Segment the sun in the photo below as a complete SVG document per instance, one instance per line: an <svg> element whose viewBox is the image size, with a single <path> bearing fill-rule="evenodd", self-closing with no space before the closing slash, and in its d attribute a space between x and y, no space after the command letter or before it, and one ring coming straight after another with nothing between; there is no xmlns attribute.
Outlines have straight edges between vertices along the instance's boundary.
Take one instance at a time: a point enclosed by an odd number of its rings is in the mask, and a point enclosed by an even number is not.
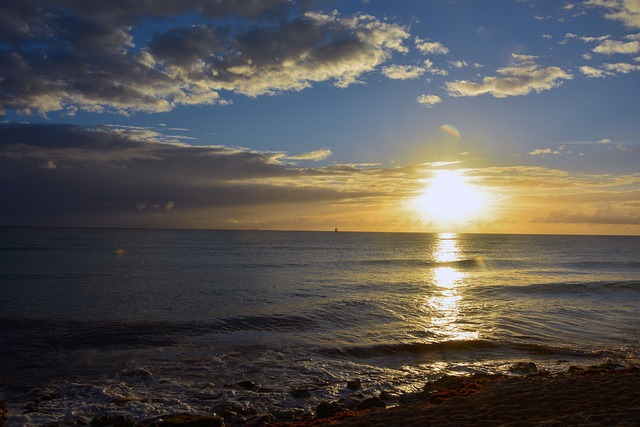
<svg viewBox="0 0 640 427"><path fill-rule="evenodd" d="M486 215L490 202L490 197L484 188L469 182L468 178L459 170L438 170L421 193L413 201L414 207L425 220L441 225L446 225L462 223L478 219Z"/></svg>

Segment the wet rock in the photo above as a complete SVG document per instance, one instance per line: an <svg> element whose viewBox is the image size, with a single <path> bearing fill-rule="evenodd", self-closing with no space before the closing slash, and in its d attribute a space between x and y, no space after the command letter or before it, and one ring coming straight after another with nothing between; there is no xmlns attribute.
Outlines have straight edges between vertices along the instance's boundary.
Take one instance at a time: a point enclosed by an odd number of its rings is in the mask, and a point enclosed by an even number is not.
<svg viewBox="0 0 640 427"><path fill-rule="evenodd" d="M93 418L89 425L92 427L134 427L136 424L134 420L126 416L113 416L106 415L102 416L97 416Z"/></svg>
<svg viewBox="0 0 640 427"><path fill-rule="evenodd" d="M297 388L289 391L289 394L293 397L297 399L302 399L311 397L311 395L308 389L301 388Z"/></svg>
<svg viewBox="0 0 640 427"><path fill-rule="evenodd" d="M316 418L320 419L329 417L339 412L342 412L347 410L346 406L335 401L330 402L322 402L317 406L316 411Z"/></svg>
<svg viewBox="0 0 640 427"><path fill-rule="evenodd" d="M361 410L375 408L386 408L386 403L378 397L372 397L374 398L369 398L364 400L357 408Z"/></svg>
<svg viewBox="0 0 640 427"><path fill-rule="evenodd" d="M212 412L226 419L235 418L239 418L254 415L258 412L255 409L243 407L240 403L234 402L226 402L224 403L218 403L211 408Z"/></svg>
<svg viewBox="0 0 640 427"><path fill-rule="evenodd" d="M389 392L385 390L385 391L380 392L379 397L381 400L386 401L393 401L398 399L398 396L394 395Z"/></svg>
<svg viewBox="0 0 640 427"><path fill-rule="evenodd" d="M186 414L177 414L160 418L153 422L150 426L155 427L225 427L225 423L222 418L215 416L210 416Z"/></svg>
<svg viewBox="0 0 640 427"><path fill-rule="evenodd" d="M361 405L362 401L351 396L340 398L338 402L344 405L347 409L352 410L356 409Z"/></svg>
<svg viewBox="0 0 640 427"><path fill-rule="evenodd" d="M355 379L347 381L347 388L353 390L358 390L362 388L362 384L360 379Z"/></svg>
<svg viewBox="0 0 640 427"><path fill-rule="evenodd" d="M257 386L257 384L252 381L244 381L237 383L238 386L247 390L255 390Z"/></svg>
<svg viewBox="0 0 640 427"><path fill-rule="evenodd" d="M254 420L247 424L250 427L260 427L268 425L277 423L277 420L275 416L269 413L266 414Z"/></svg>
<svg viewBox="0 0 640 427"><path fill-rule="evenodd" d="M153 375L149 370L142 368L136 368L134 369L126 369L121 372L121 376L127 378L152 379Z"/></svg>
<svg viewBox="0 0 640 427"><path fill-rule="evenodd" d="M527 375L534 375L538 374L538 369L534 362L519 362L509 367L509 371L516 374Z"/></svg>
<svg viewBox="0 0 640 427"><path fill-rule="evenodd" d="M8 414L8 406L6 402L2 401L0 401L0 427L4 427L5 426L6 418Z"/></svg>

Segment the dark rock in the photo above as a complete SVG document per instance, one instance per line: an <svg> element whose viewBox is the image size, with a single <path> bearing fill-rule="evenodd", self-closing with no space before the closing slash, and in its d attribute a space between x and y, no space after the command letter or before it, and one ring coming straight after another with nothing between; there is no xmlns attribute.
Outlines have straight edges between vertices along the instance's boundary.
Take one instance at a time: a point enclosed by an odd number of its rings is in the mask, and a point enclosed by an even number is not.
<svg viewBox="0 0 640 427"><path fill-rule="evenodd" d="M379 393L379 398L384 401L392 401L397 399L398 397L394 395L387 391L383 391Z"/></svg>
<svg viewBox="0 0 640 427"><path fill-rule="evenodd" d="M224 418L244 416L250 415L254 415L255 411L252 411L243 407L240 403L234 402L227 402L223 403L218 403L212 407L212 412L223 417Z"/></svg>
<svg viewBox="0 0 640 427"><path fill-rule="evenodd" d="M357 379L353 379L355 380L351 380L347 381L347 388L351 389L352 390L358 390L362 388L362 385L361 380Z"/></svg>
<svg viewBox="0 0 640 427"><path fill-rule="evenodd" d="M316 418L320 419L329 417L339 412L347 411L347 409L344 405L334 401L331 402L322 402L317 406L316 411Z"/></svg>
<svg viewBox="0 0 640 427"><path fill-rule="evenodd" d="M311 395L309 391L310 390L297 388L289 391L289 394L293 397L297 399L307 398L311 397Z"/></svg>
<svg viewBox="0 0 640 427"><path fill-rule="evenodd" d="M369 398L364 400L357 408L361 410L375 408L386 408L386 403L383 401L378 397L372 397L374 398Z"/></svg>
<svg viewBox="0 0 640 427"><path fill-rule="evenodd" d="M249 423L248 426L253 427L259 427L263 426L277 423L277 420L275 416L269 413L266 414Z"/></svg>
<svg viewBox="0 0 640 427"><path fill-rule="evenodd" d="M134 369L126 369L121 372L121 376L126 378L130 378L149 379L153 377L153 375L149 370L142 368L136 368Z"/></svg>
<svg viewBox="0 0 640 427"><path fill-rule="evenodd" d="M531 375L538 374L538 369L534 362L519 362L509 367L509 371L516 374Z"/></svg>
<svg viewBox="0 0 640 427"><path fill-rule="evenodd" d="M93 418L89 425L92 427L133 427L137 424L134 420L126 416L112 416L107 415L103 416L97 416Z"/></svg>
<svg viewBox="0 0 640 427"><path fill-rule="evenodd" d="M252 381L244 381L237 383L237 385L245 389L249 390L253 390L258 386Z"/></svg>
<svg viewBox="0 0 640 427"><path fill-rule="evenodd" d="M157 427L225 427L224 419L216 416L209 416L186 414L177 414L160 418L153 422L150 426Z"/></svg>
<svg viewBox="0 0 640 427"><path fill-rule="evenodd" d="M352 410L357 409L362 402L362 401L351 396L340 398L338 402L346 406L348 410Z"/></svg>

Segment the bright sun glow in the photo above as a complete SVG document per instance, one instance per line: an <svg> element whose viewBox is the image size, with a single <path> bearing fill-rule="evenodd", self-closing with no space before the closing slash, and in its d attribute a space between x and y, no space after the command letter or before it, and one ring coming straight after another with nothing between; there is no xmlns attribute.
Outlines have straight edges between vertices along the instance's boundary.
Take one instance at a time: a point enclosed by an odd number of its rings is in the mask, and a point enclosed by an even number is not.
<svg viewBox="0 0 640 427"><path fill-rule="evenodd" d="M489 196L483 189L476 185L469 183L468 178L459 171L451 170L439 170L423 191L415 200L415 207L423 215L425 220L432 221L441 225L459 223L476 219L485 214L489 204Z"/></svg>

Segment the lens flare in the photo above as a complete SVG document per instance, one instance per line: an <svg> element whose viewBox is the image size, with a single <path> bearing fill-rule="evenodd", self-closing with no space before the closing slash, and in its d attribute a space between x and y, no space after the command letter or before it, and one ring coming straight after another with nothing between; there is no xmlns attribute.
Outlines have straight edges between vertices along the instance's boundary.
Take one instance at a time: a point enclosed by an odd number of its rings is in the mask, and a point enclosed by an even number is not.
<svg viewBox="0 0 640 427"><path fill-rule="evenodd" d="M438 129L445 133L454 138L455 140L460 141L461 136L459 130L453 126L449 124L441 125Z"/></svg>

